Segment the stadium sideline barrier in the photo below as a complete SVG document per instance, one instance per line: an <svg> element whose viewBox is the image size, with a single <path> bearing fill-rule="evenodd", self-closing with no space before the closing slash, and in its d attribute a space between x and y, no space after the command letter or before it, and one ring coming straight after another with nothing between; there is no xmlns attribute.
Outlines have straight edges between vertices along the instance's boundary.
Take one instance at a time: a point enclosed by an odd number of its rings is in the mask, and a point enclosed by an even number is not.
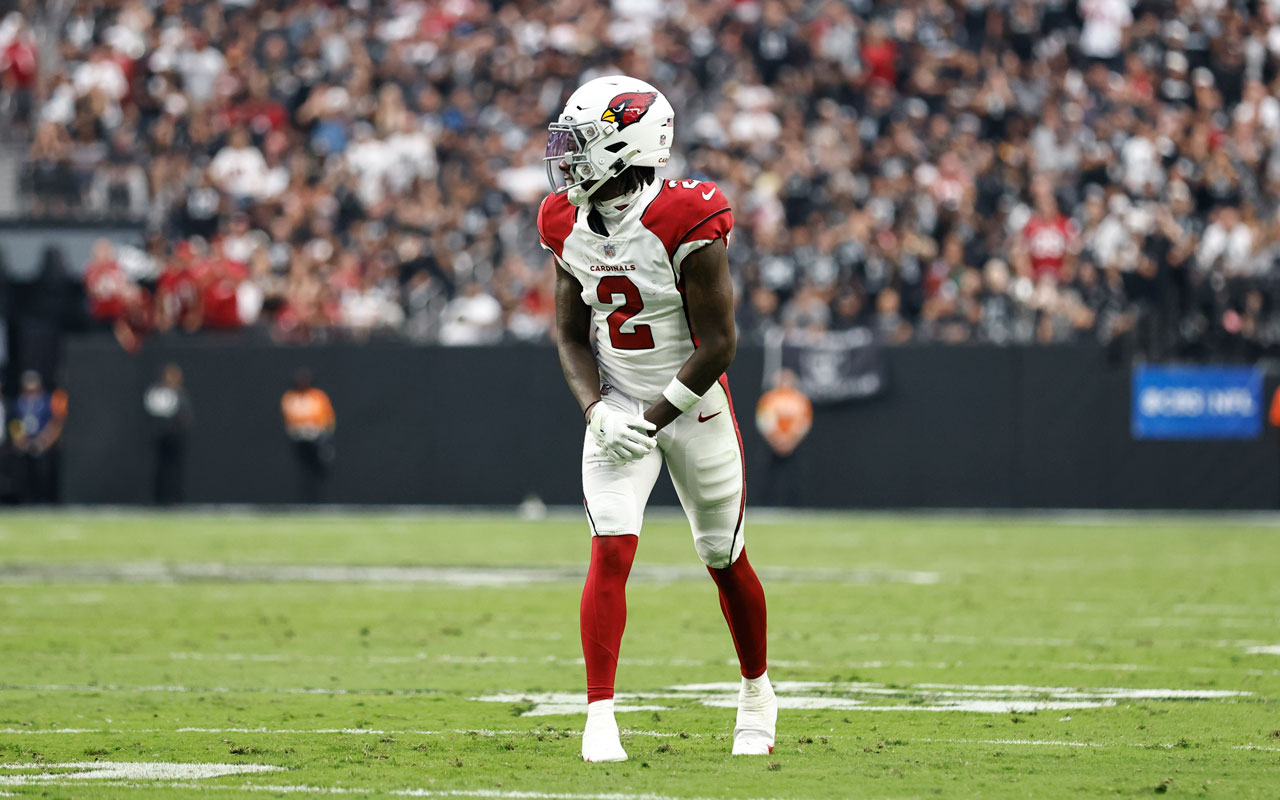
<svg viewBox="0 0 1280 800"><path fill-rule="evenodd" d="M64 370L71 408L63 454L62 499L76 503L146 503L151 485L152 454L141 396L165 362L182 365L197 417L188 446L187 500L204 503L289 503L295 498L296 468L282 428L278 403L296 367L307 366L337 409L336 460L323 497L332 503L513 505L532 494L551 504L580 504L579 459L584 428L551 347L432 348L386 342L291 348L227 337L156 340L131 357L105 336L69 340ZM870 400L817 408L813 432L794 457L792 502L809 507L900 508L1121 508L1274 509L1280 492L1280 448L1271 429L1258 439L1239 441L1134 441L1130 431L1130 366L1110 361L1103 347L1085 345L1056 347L910 346L887 349L888 391ZM772 496L777 469L753 423L765 360L762 349L743 345L729 374L748 464L748 503L761 504ZM652 498L656 504L677 504L664 476Z"/></svg>

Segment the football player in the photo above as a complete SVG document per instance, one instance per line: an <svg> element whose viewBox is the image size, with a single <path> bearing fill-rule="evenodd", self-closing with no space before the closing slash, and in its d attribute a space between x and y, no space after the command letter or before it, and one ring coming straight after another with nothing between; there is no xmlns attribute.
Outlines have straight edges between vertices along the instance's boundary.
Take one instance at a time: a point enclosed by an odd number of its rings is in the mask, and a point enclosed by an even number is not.
<svg viewBox="0 0 1280 800"><path fill-rule="evenodd" d="M674 135L672 106L656 88L632 77L614 76L591 80L572 94L558 120L550 125L545 164L554 191L540 205L537 223L541 244L555 256L558 351L566 380L583 411L586 426L582 462L584 503L592 537L591 559L580 608L581 635L586 667L588 712L581 753L590 763L626 760L613 710L614 680L626 616L625 585L635 554L646 504L664 460L692 529L695 549L718 586L721 606L737 651L742 678L732 753L746 755L770 753L774 745L777 704L766 670L766 609L763 589L744 552L744 458L725 373L736 352L733 293L726 250L733 221L729 203L717 185L710 181L658 179L654 170L667 164Z"/></svg>

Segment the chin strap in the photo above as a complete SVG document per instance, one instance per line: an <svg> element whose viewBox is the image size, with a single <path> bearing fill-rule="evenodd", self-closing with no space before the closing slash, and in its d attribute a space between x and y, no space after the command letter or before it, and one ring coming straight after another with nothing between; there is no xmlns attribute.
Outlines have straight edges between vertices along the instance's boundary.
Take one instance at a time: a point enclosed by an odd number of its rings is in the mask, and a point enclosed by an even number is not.
<svg viewBox="0 0 1280 800"><path fill-rule="evenodd" d="M586 205L592 195L608 181L623 171L631 160L641 153L638 149L630 152L616 160L610 168L606 170L603 176L598 179L588 187L584 189L581 185L576 185L567 189L567 197L572 205L580 207Z"/></svg>

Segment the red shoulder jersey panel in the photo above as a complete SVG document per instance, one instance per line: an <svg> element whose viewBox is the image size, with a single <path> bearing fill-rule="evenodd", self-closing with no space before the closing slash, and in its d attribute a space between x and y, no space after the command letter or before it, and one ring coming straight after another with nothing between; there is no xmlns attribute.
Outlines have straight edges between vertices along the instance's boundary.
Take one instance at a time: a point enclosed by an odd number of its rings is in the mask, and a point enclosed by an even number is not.
<svg viewBox="0 0 1280 800"><path fill-rule="evenodd" d="M541 203L537 217L537 227L542 243L554 252L558 258L563 259L564 242L572 230L575 222L577 208L570 203L566 194L550 194Z"/></svg>
<svg viewBox="0 0 1280 800"><path fill-rule="evenodd" d="M669 258L673 258L678 248L686 242L728 237L733 225L732 211L724 194L713 181L665 180L660 191L643 213L642 224L662 240Z"/></svg>

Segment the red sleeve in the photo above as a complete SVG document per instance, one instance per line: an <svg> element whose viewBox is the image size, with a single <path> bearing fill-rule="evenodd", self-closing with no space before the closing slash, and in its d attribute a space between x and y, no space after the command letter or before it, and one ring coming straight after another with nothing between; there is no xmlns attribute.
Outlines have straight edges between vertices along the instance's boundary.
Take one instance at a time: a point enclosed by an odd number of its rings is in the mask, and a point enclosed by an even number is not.
<svg viewBox="0 0 1280 800"><path fill-rule="evenodd" d="M540 205L537 217L537 228L542 245L553 252L557 257L563 259L564 243L572 229L576 218L576 207L569 202L566 195L551 194L546 197Z"/></svg>
<svg viewBox="0 0 1280 800"><path fill-rule="evenodd" d="M669 258L673 258L679 247L686 242L727 238L733 224L733 215L727 199L714 181L667 180L643 214L642 224L662 240Z"/></svg>

